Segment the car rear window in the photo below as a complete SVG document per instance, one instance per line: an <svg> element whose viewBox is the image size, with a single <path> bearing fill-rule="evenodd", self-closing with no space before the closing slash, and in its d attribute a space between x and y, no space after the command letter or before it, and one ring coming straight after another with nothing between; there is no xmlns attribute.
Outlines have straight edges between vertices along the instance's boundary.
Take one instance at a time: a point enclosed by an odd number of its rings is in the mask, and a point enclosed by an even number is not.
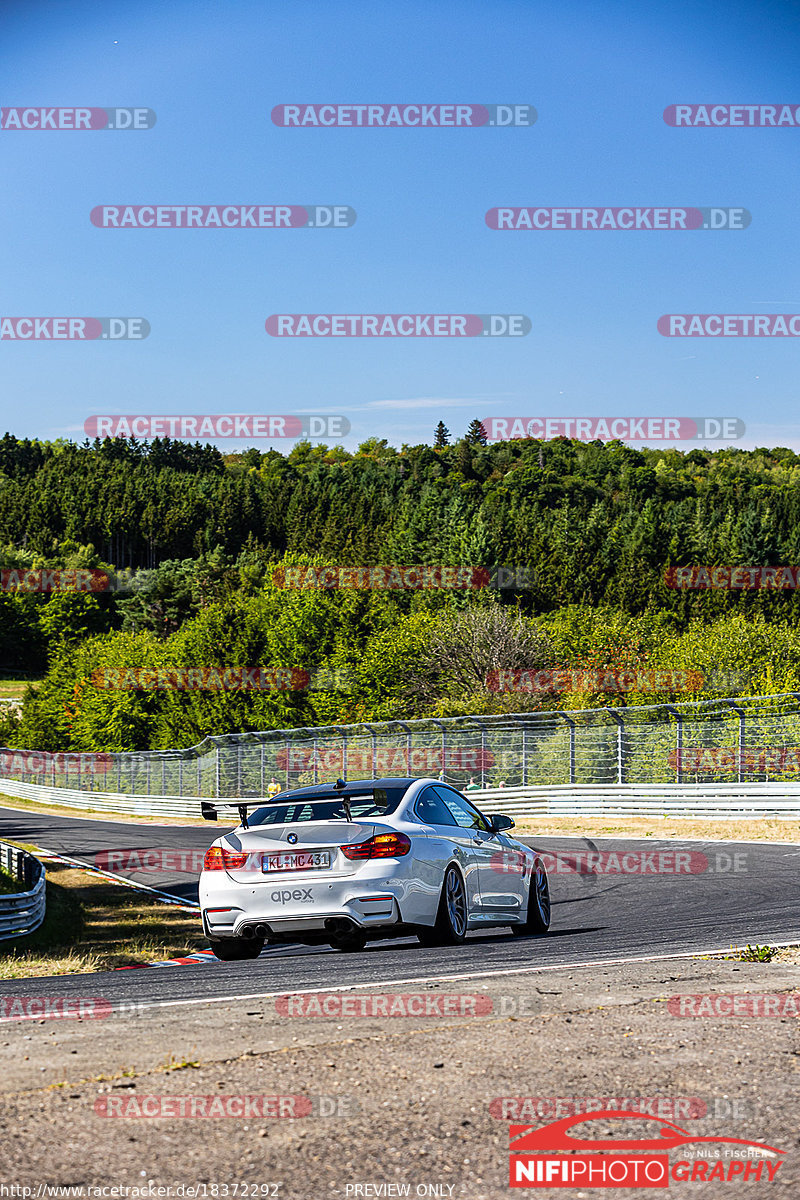
<svg viewBox="0 0 800 1200"><path fill-rule="evenodd" d="M346 820L347 816L342 798L331 799L329 794L317 797L310 795L296 801L282 802L278 799L248 815L248 826L272 825L341 819ZM406 788L379 788L367 793L348 796L352 819L360 819L385 816L395 811L405 793Z"/></svg>

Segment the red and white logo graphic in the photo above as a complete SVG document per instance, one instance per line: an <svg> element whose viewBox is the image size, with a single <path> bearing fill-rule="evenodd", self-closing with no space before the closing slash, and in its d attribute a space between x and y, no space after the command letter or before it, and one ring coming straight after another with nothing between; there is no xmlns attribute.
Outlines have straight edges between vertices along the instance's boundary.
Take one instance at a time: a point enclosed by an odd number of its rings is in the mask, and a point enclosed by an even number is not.
<svg viewBox="0 0 800 1200"><path fill-rule="evenodd" d="M783 1162L769 1162L765 1156L784 1155L784 1151L764 1143L717 1135L698 1136L671 1122L653 1118L650 1114L618 1110L604 1110L588 1116L582 1113L539 1127L512 1124L509 1129L510 1147L509 1186L558 1188L667 1187L671 1181L733 1181L772 1182ZM644 1121L655 1127L655 1136L639 1138L574 1136L571 1127L598 1121L605 1125L616 1120L626 1122ZM747 1159L741 1157L715 1160L682 1158L671 1164L667 1152L701 1144L722 1144L747 1148ZM751 1158L753 1149L763 1156L759 1159Z"/></svg>

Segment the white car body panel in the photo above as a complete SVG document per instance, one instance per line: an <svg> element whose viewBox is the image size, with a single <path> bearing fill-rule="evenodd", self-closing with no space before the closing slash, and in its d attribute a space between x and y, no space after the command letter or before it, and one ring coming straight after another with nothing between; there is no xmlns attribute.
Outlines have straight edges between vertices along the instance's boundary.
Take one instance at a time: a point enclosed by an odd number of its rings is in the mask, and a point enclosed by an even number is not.
<svg viewBox="0 0 800 1200"><path fill-rule="evenodd" d="M346 918L362 930L390 929L395 925L433 926L436 920L445 870L450 861L457 864L465 881L468 906L468 928L524 922L534 852L504 832L492 834L456 825L427 824L414 812L416 802L430 787L447 788L437 779L421 779L410 782L395 812L373 816L324 820L238 827L213 844L249 855L245 867L201 872L199 888L200 905L206 929L212 938L239 937L259 923L268 926L267 935L324 934L326 920ZM402 857L356 861L347 859L339 847L391 832L407 834L412 849ZM296 870L264 871L265 855L294 851L327 851L331 856L330 866ZM263 808L298 802L304 795L297 789L264 802ZM369 780L358 783L365 793L374 785L401 785L405 781ZM323 784L313 792L331 789L333 785ZM510 860L517 867L497 866Z"/></svg>

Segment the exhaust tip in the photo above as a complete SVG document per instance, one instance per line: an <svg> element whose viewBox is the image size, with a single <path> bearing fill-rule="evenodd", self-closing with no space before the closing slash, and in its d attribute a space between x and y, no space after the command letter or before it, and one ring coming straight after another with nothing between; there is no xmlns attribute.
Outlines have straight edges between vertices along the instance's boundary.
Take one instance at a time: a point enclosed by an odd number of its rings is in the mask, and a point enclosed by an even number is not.
<svg viewBox="0 0 800 1200"><path fill-rule="evenodd" d="M355 923L349 918L345 917L338 917L334 918L329 918L325 920L325 931L335 934L346 934L352 932L356 927Z"/></svg>
<svg viewBox="0 0 800 1200"><path fill-rule="evenodd" d="M269 927L265 924L259 924L255 926L254 932L255 936L260 937L266 937L269 932Z"/></svg>

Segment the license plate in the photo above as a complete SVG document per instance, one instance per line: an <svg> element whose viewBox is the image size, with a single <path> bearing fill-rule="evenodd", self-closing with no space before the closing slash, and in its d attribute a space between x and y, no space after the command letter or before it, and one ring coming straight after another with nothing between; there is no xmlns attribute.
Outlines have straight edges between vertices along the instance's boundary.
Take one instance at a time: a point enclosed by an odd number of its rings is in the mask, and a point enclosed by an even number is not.
<svg viewBox="0 0 800 1200"><path fill-rule="evenodd" d="M289 852L262 856L262 872L296 871L330 867L330 851L321 851L319 852Z"/></svg>

